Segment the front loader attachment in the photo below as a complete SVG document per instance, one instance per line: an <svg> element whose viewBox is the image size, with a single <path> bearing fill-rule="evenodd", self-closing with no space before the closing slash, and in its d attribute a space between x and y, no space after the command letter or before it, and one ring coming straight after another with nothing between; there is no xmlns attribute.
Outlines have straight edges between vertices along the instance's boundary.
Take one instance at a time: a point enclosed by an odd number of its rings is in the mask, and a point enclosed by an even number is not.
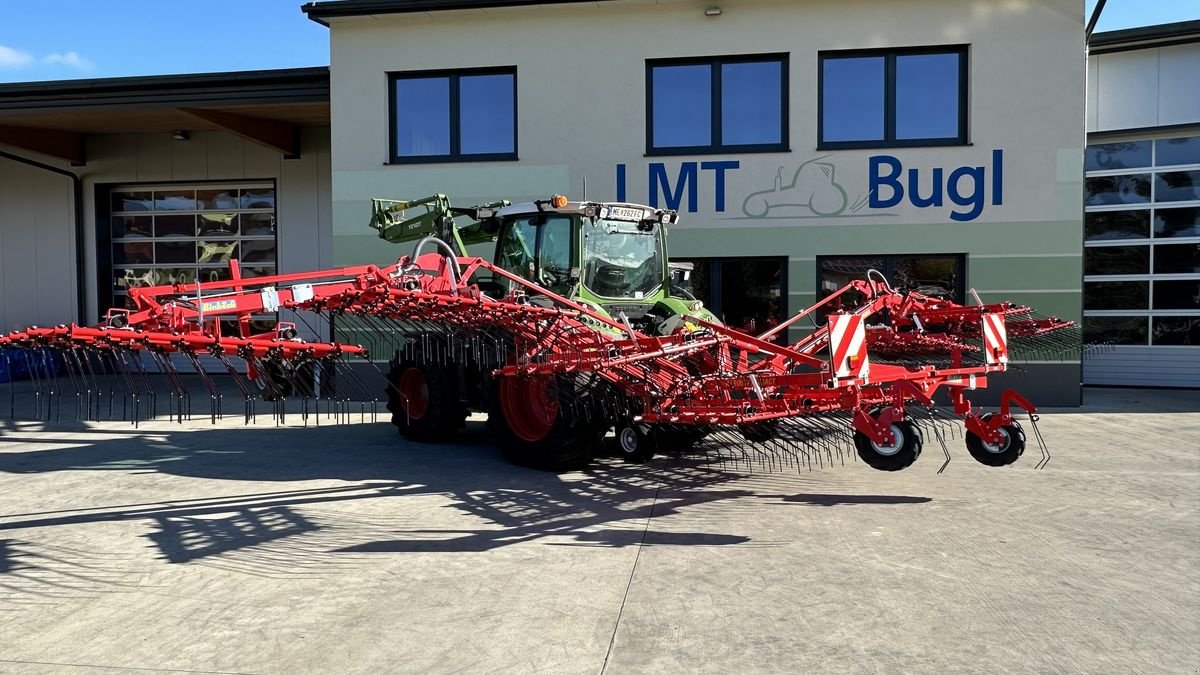
<svg viewBox="0 0 1200 675"><path fill-rule="evenodd" d="M877 470L897 470L912 465L929 439L944 443L961 421L971 455L986 465L1009 465L1024 453L1025 434L1009 409L1021 408L1036 421L1034 405L1015 393L1005 393L1000 411L979 415L964 396L1009 367L1010 350L1023 355L1023 342L1040 351L1079 346L1075 338L1065 336L1075 325L1010 303L964 305L892 288L877 274L851 283L766 333L753 335L689 314L672 335L651 334L474 257L456 256L452 247L426 237L413 253L386 267L367 266L243 279L234 261L229 281L130 289L135 310L112 310L101 325L31 328L0 336L3 359L27 361L33 402L17 405L16 385L10 384L9 411L47 419L121 419L133 422L159 417L186 420L199 408L212 421L233 412L251 422L261 411L310 419L375 420L382 403L402 429L419 416L462 417L434 397L459 385L440 375L439 367L466 364L492 381L493 416L506 415L506 434L533 438L542 432L577 436L615 430L622 453L635 460L658 454L703 453L729 463L799 468L840 464L856 455ZM278 312L288 319L266 333L251 333L250 316ZM816 328L788 345L777 340L785 329L808 318ZM940 393L950 407L934 405Z"/></svg>

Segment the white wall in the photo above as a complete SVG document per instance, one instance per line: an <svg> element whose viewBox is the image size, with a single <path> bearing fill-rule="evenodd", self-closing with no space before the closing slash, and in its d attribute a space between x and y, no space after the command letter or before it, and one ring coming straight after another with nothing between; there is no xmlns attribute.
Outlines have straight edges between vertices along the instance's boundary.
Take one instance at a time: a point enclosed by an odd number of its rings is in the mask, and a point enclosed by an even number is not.
<svg viewBox="0 0 1200 675"><path fill-rule="evenodd" d="M331 265L330 218L331 191L329 129L311 128L302 131L302 157L284 161L279 153L223 132L195 132L188 141L174 141L169 134L123 134L88 137L88 164L77 168L39 156L35 159L71 170L84 177L85 250L88 316L83 319L90 324L107 308L98 307L96 280L96 217L95 188L96 184L213 180L276 179L279 240L278 270L285 273L318 269ZM70 179L0 158L0 330L5 332L32 324L49 325L76 320L73 227L70 211Z"/></svg>
<svg viewBox="0 0 1200 675"><path fill-rule="evenodd" d="M1183 124L1200 123L1200 43L1090 55L1088 62L1088 131L1107 131Z"/></svg>
<svg viewBox="0 0 1200 675"><path fill-rule="evenodd" d="M645 60L655 58L781 52L790 53L790 153L741 154L741 168L729 178L730 200L771 184L781 164L789 167L822 154L816 150L817 55L820 50L960 44L970 44L970 146L891 150L911 167L987 165L992 148L1005 148L1006 190L1016 198L988 211L979 221L1050 221L1062 217L1055 188L1072 171L1060 172L1059 150L1078 154L1083 144L1084 49L1082 4L1074 0L1010 0L1006 2L943 0L807 0L803 2L748 0L721 3L721 16L706 17L703 2L633 0L596 5L576 4L377 16L332 21L331 36L335 235L362 235L369 196L416 197L440 190L463 202L496 197L518 198L558 190L579 196L586 176L590 198L613 199L615 163L628 163L629 199L646 200L647 162L661 159L671 167L699 157L645 159ZM388 71L517 65L519 162L384 166L388 159ZM861 190L867 156L878 151L838 151L838 175ZM896 208L887 215L896 222L947 221L948 209ZM714 210L710 190L698 214L686 214L682 227L730 227ZM1077 175L1067 190L1078 192Z"/></svg>
<svg viewBox="0 0 1200 675"><path fill-rule="evenodd" d="M73 212L71 207L72 181L66 177L0 157L0 333L29 325L50 326L74 320L76 312L76 277Z"/></svg>

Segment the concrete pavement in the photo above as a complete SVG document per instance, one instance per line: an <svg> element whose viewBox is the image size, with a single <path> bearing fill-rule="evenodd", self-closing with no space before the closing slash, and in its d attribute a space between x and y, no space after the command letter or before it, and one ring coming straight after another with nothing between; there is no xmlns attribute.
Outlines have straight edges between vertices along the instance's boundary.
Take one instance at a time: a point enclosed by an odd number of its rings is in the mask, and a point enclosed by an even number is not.
<svg viewBox="0 0 1200 675"><path fill-rule="evenodd" d="M489 445L478 422L453 446L404 443L386 423L299 427L298 417L278 429L265 414L248 428L239 421L123 424L0 422L0 672L115 672L122 669L254 673L423 671L599 673L664 672L1196 672L1200 660L1200 394L1090 389L1083 408L1045 414L1041 426L1054 457L1045 471L1034 471L1035 449L1013 468L989 469L973 463L958 438L950 442L955 460L938 476L939 452L930 446L915 467L897 474L875 472L861 463L799 474L730 472L695 462L630 466L605 459L585 472L551 475L507 465Z"/></svg>

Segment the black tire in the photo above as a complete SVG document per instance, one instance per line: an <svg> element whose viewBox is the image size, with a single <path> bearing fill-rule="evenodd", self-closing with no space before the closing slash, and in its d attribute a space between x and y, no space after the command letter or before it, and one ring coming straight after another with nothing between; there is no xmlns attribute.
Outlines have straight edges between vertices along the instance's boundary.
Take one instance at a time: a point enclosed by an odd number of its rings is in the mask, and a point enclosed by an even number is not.
<svg viewBox="0 0 1200 675"><path fill-rule="evenodd" d="M463 427L467 412L459 401L452 374L444 366L410 359L401 360L397 357L391 363L386 390L387 408L392 414L391 420L401 433L411 440L422 442L434 442L446 440ZM414 380L419 390L414 390Z"/></svg>
<svg viewBox="0 0 1200 675"><path fill-rule="evenodd" d="M292 379L293 372L291 368L283 363L275 360L264 361L255 381L259 388L261 397L264 401L273 402L279 402L291 396L294 391Z"/></svg>
<svg viewBox="0 0 1200 675"><path fill-rule="evenodd" d="M688 452L694 449L696 445L711 433L711 428L704 425L685 425L677 424L671 425L654 426L652 430L656 452L664 454L679 454Z"/></svg>
<svg viewBox="0 0 1200 675"><path fill-rule="evenodd" d="M1001 426L999 430L1005 438L1003 444L998 447L987 443L979 436L968 430L966 434L966 445L971 456L980 463L992 467L1006 466L1015 463L1023 454L1026 444L1026 437L1020 424L1014 420L1010 425ZM993 413L988 413L981 418L986 422L992 418Z"/></svg>
<svg viewBox="0 0 1200 675"><path fill-rule="evenodd" d="M555 402L556 408L553 420L543 434L530 434L519 419L509 420L506 411L506 396L515 396L503 392L505 387L519 388L541 386L528 381L532 378L494 377L488 390L488 412L487 429L506 459L515 464L550 471L563 471L584 467L592 458L602 435L595 423L582 417L571 415L569 406L560 403L562 397L558 388L575 386L569 377L559 375L547 384L550 396ZM522 397L507 398L509 407L518 405Z"/></svg>
<svg viewBox="0 0 1200 675"><path fill-rule="evenodd" d="M752 443L764 443L775 438L778 432L779 419L771 419L740 425L738 428L743 438Z"/></svg>
<svg viewBox="0 0 1200 675"><path fill-rule="evenodd" d="M656 435L653 429L645 425L627 421L616 425L615 432L618 454L626 462L636 464L642 464L653 458L656 450Z"/></svg>
<svg viewBox="0 0 1200 675"><path fill-rule="evenodd" d="M853 436L856 449L860 458L870 467L882 471L899 471L912 465L920 455L923 447L923 438L917 427L908 418L892 423L891 429L897 440L892 446L881 446L873 442L866 434L856 430ZM878 418L878 411L871 411L871 417Z"/></svg>

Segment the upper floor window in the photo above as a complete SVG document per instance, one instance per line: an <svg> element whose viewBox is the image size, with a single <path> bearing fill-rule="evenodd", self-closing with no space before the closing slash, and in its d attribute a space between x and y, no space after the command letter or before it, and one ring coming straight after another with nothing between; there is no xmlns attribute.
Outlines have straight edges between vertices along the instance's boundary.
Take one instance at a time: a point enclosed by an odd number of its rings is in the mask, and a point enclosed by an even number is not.
<svg viewBox="0 0 1200 675"><path fill-rule="evenodd" d="M502 160L516 160L516 67L452 71L427 71L390 74L390 163Z"/></svg>
<svg viewBox="0 0 1200 675"><path fill-rule="evenodd" d="M955 145L967 144L967 50L965 46L822 52L819 56L819 95L818 147L822 149Z"/></svg>
<svg viewBox="0 0 1200 675"><path fill-rule="evenodd" d="M787 58L785 54L657 60L647 61L647 155L667 155L733 152L787 151Z"/></svg>

